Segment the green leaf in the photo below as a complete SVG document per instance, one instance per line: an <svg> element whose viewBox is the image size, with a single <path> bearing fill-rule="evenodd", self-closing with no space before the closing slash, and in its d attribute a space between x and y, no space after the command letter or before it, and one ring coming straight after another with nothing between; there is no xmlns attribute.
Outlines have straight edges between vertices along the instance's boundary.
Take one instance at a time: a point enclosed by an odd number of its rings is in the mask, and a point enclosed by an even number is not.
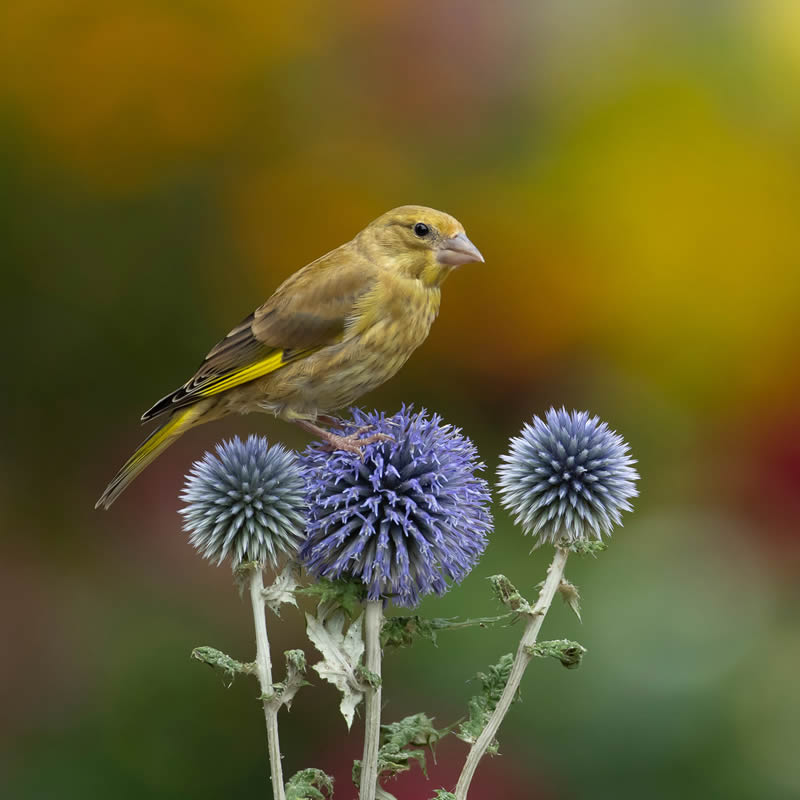
<svg viewBox="0 0 800 800"><path fill-rule="evenodd" d="M469 719L461 723L455 735L460 739L470 744L474 743L482 732L499 701L508 679L514 660L513 653L502 656L498 663L489 667L488 673L478 673L476 677L481 681L481 693L470 699L468 705ZM491 754L496 754L499 746L496 740L486 750Z"/></svg>
<svg viewBox="0 0 800 800"><path fill-rule="evenodd" d="M375 689L379 688L382 684L382 677L376 673L372 672L362 665L358 665L355 670L356 677L362 685L368 685L370 688Z"/></svg>
<svg viewBox="0 0 800 800"><path fill-rule="evenodd" d="M382 745L378 753L385 753L396 752L407 746L426 747L433 752L438 741L450 732L449 728L437 729L432 718L423 713L419 713L405 717L399 721L382 725Z"/></svg>
<svg viewBox="0 0 800 800"><path fill-rule="evenodd" d="M496 616L460 620L456 618L440 618L426 619L418 615L387 617L381 632L381 646L386 647L403 647L410 646L416 638L429 639L435 646L437 642L437 633L441 631L456 630L471 627L485 627L501 623L513 623L518 615L512 612Z"/></svg>
<svg viewBox="0 0 800 800"><path fill-rule="evenodd" d="M569 669L574 669L580 666L581 661L586 650L583 646L576 642L564 639L540 642L526 649L529 655L539 657L551 657L556 658L561 662L563 666Z"/></svg>
<svg viewBox="0 0 800 800"><path fill-rule="evenodd" d="M223 673L223 680L228 687L233 684L236 674L255 674L256 666L254 662L243 663L236 660L222 652L210 646L202 646L194 649L191 654L192 658L219 670Z"/></svg>
<svg viewBox="0 0 800 800"><path fill-rule="evenodd" d="M433 800L456 800L456 795L450 792L443 789L438 789L435 794Z"/></svg>
<svg viewBox="0 0 800 800"><path fill-rule="evenodd" d="M437 742L450 732L450 728L440 729L435 728L433 719L421 712L407 717L397 722L381 725L381 744L378 754L378 774L379 780L393 777L410 769L412 761L416 761L427 777L427 770L425 748L430 749L433 755ZM361 761L354 761L353 780L356 786L360 786Z"/></svg>
<svg viewBox="0 0 800 800"><path fill-rule="evenodd" d="M516 588L509 580L506 576L499 574L488 578L491 584L497 599L512 611L521 614L531 614L532 608L528 601L518 592Z"/></svg>
<svg viewBox="0 0 800 800"><path fill-rule="evenodd" d="M333 581L328 579L320 578L313 584L297 591L298 593L317 599L318 606L317 617L323 617L340 609L346 613L349 619L354 619L361 613L366 595L366 589L363 583L357 580L338 579Z"/></svg>
<svg viewBox="0 0 800 800"><path fill-rule="evenodd" d="M299 771L286 783L286 800L324 800L333 796L333 779L321 770L310 768Z"/></svg>
<svg viewBox="0 0 800 800"><path fill-rule="evenodd" d="M428 620L418 615L398 616L386 618L380 634L382 647L403 647L410 646L416 638L422 638L430 640L435 646L436 642L436 629L435 620Z"/></svg>
<svg viewBox="0 0 800 800"><path fill-rule="evenodd" d="M597 540L577 540L577 541L566 543L562 543L559 545L581 556L587 555L595 557L608 548L608 542Z"/></svg>
<svg viewBox="0 0 800 800"><path fill-rule="evenodd" d="M289 709L296 693L303 686L310 685L304 678L306 667L305 653L301 650L289 650L284 653L286 661L287 675L284 681L273 684L274 696L280 698L280 704L284 705Z"/></svg>
<svg viewBox="0 0 800 800"><path fill-rule="evenodd" d="M364 686L357 673L361 667L360 661L364 650L362 635L363 615L352 621L345 633L345 613L339 610L327 617L313 616L306 614L307 635L324 659L313 666L320 676L336 686L342 694L340 709L349 730L351 726L356 708L363 698Z"/></svg>

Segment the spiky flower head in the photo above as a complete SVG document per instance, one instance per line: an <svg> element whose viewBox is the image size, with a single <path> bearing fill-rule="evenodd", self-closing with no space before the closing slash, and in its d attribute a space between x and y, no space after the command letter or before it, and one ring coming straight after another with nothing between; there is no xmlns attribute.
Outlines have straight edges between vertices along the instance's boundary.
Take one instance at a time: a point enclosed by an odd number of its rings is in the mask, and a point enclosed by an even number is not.
<svg viewBox="0 0 800 800"><path fill-rule="evenodd" d="M190 542L205 557L219 564L230 554L234 568L244 561L255 561L275 567L281 554L294 557L304 536L305 516L305 485L296 454L279 445L269 446L265 438L252 435L244 442L237 437L216 446L216 455L207 452L203 459L194 463L188 475L180 498L188 504L179 512L184 516L184 530L190 533Z"/></svg>
<svg viewBox="0 0 800 800"><path fill-rule="evenodd" d="M490 498L488 484L475 474L482 469L474 444L455 427L444 424L439 416L405 407L393 416L353 409L353 420L342 424L341 433L348 435L367 425L373 433L389 434L394 441L379 441L365 446L363 456L343 451L327 452L314 443L299 456L307 475L309 514L308 535L301 549L300 560L311 574L332 579L349 576L365 583L369 599L387 598L400 607L415 606L424 594L446 592L449 580L459 581L470 571L485 548L493 524L488 509Z"/></svg>
<svg viewBox="0 0 800 800"><path fill-rule="evenodd" d="M509 451L498 470L501 503L513 513L525 532L537 537L537 544L597 539L610 534L615 525L621 525L621 512L633 509L628 500L638 494L635 483L639 476L632 466L635 462L630 456L628 444L596 416L591 417L587 411L569 413L563 408L548 410L545 421L537 416L524 426L520 436L512 438Z"/></svg>

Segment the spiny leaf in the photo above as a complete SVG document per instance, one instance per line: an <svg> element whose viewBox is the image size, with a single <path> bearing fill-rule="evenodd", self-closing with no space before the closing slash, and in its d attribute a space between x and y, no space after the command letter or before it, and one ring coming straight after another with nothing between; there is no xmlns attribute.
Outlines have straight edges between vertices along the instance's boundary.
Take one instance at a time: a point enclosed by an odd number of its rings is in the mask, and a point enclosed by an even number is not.
<svg viewBox="0 0 800 800"><path fill-rule="evenodd" d="M317 599L318 607L317 616L321 618L339 609L343 610L351 620L356 618L361 612L366 594L365 586L361 581L344 579L330 580L323 578L318 578L315 583L298 591L298 593Z"/></svg>
<svg viewBox="0 0 800 800"><path fill-rule="evenodd" d="M532 608L528 601L522 596L506 576L499 574L498 575L490 576L489 579L496 597L506 606L514 612L522 614L531 614Z"/></svg>
<svg viewBox="0 0 800 800"><path fill-rule="evenodd" d="M192 658L221 671L223 675L223 682L227 678L227 684L228 688L234 681L236 674L254 674L256 667L254 662L243 663L236 660L215 648L208 646L202 646L194 649L191 654Z"/></svg>
<svg viewBox="0 0 800 800"><path fill-rule="evenodd" d="M573 542L561 542L559 545L581 556L588 555L596 558L599 554L608 548L608 542L599 540L581 538Z"/></svg>
<svg viewBox="0 0 800 800"><path fill-rule="evenodd" d="M382 647L403 647L410 646L416 637L428 639L435 645L436 641L436 629L434 620L428 620L418 615L410 615L408 616L398 616L386 618L380 633Z"/></svg>
<svg viewBox="0 0 800 800"><path fill-rule="evenodd" d="M450 732L450 728L437 729L434 724L434 720L423 713L419 713L405 717L399 721L382 725L382 749L400 749L409 745L429 747L433 752L438 741Z"/></svg>
<svg viewBox="0 0 800 800"><path fill-rule="evenodd" d="M438 741L450 732L450 728L440 729L435 728L433 719L422 713L408 716L399 721L387 724L381 726L381 744L378 755L378 775L380 780L392 777L411 768L411 761L415 760L427 777L427 769L425 750L420 748L429 748L433 754ZM353 778L355 785L360 786L361 761L354 761Z"/></svg>
<svg viewBox="0 0 800 800"><path fill-rule="evenodd" d="M564 639L540 642L526 649L530 656L545 657L553 657L558 659L565 668L572 669L576 668L580 665L583 655L587 652L583 646L576 642Z"/></svg>
<svg viewBox="0 0 800 800"><path fill-rule="evenodd" d="M271 585L265 588L262 592L265 604L278 616L280 616L280 607L284 604L297 605L295 594L299 586L299 565L295 562L289 562L277 576Z"/></svg>
<svg viewBox="0 0 800 800"><path fill-rule="evenodd" d="M386 647L403 647L410 646L416 637L428 639L436 646L438 631L456 630L471 627L485 627L501 623L510 623L515 621L516 615L512 612L498 616L467 619L462 620L443 618L426 619L418 615L400 616L389 617L385 619L381 634L381 646Z"/></svg>
<svg viewBox="0 0 800 800"><path fill-rule="evenodd" d="M419 749L379 752L378 761L379 779L388 779L411 769L410 762L413 759L417 761L424 772L426 767L424 750ZM352 779L355 786L360 788L361 770L361 760L355 760L353 766Z"/></svg>
<svg viewBox="0 0 800 800"><path fill-rule="evenodd" d="M351 623L346 633L344 632L345 618L344 612L340 610L325 618L314 617L306 613L307 631L309 638L324 658L313 667L321 677L335 685L342 694L340 709L348 727L351 727L356 707L363 698L364 686L357 676L364 647L362 635L363 614Z"/></svg>
<svg viewBox="0 0 800 800"><path fill-rule="evenodd" d="M476 677L481 681L481 693L470 699L468 705L469 719L461 724L455 735L460 739L471 744L475 742L486 725L499 700L506 685L513 663L514 658L512 654L505 654L496 665L490 666L487 673L478 673ZM496 740L487 748L489 753L496 754L499 746Z"/></svg>
<svg viewBox="0 0 800 800"><path fill-rule="evenodd" d="M304 676L306 669L305 653L301 650L288 650L284 654L286 660L287 674L286 680L273 684L274 696L280 698L280 704L284 705L289 709L296 693L303 686L309 685Z"/></svg>
<svg viewBox="0 0 800 800"><path fill-rule="evenodd" d="M298 772L290 778L286 785L286 800L324 800L333 796L333 787L334 779L319 769L308 768Z"/></svg>
<svg viewBox="0 0 800 800"><path fill-rule="evenodd" d="M369 670L363 665L356 666L355 673L356 677L361 685L366 685L373 689L379 688L382 684L382 679L380 675Z"/></svg>

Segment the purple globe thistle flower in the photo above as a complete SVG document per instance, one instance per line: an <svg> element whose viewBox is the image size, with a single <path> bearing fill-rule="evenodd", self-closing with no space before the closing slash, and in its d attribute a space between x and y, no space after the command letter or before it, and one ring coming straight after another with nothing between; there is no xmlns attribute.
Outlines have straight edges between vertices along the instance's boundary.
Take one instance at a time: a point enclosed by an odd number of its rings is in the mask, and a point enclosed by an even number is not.
<svg viewBox="0 0 800 800"><path fill-rule="evenodd" d="M304 537L305 517L305 485L296 454L279 445L269 446L265 438L252 435L244 442L237 437L216 446L216 455L207 452L202 460L195 462L187 477L181 497L187 504L180 512L184 517L184 530L190 533L190 542L203 556L219 564L230 554L234 568L244 561L255 561L275 567L281 554L294 557Z"/></svg>
<svg viewBox="0 0 800 800"><path fill-rule="evenodd" d="M546 542L555 544L562 540L573 543L579 540L598 539L610 534L615 525L621 525L621 512L633 509L628 500L638 494L634 483L639 476L632 466L636 462L630 457L628 444L604 422L586 412L567 412L563 407L559 410L552 408L546 413L546 422L535 415L531 424L526 424L519 437L511 438L510 454L501 456L504 463L498 468L501 503L515 515L515 522L522 525L524 531L538 538L536 547Z"/></svg>
<svg viewBox="0 0 800 800"><path fill-rule="evenodd" d="M394 439L366 445L362 459L357 453L325 451L315 442L299 457L306 471L309 509L308 535L301 548L300 560L311 574L327 578L352 577L365 583L369 600L386 598L403 607L415 606L425 594L446 592L448 579L459 581L470 571L485 548L493 524L488 509L490 494L487 482L475 474L484 467L472 442L453 426L443 424L440 417L406 407L392 417L353 409L353 420L341 424L344 435L369 425L372 432L389 434Z"/></svg>

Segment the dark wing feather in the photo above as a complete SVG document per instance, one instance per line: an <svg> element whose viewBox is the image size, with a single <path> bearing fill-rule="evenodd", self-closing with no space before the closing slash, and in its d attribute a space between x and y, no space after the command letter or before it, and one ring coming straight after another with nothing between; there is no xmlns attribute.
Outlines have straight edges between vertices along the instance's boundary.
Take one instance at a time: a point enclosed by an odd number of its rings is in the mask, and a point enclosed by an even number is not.
<svg viewBox="0 0 800 800"><path fill-rule="evenodd" d="M352 245L345 245L303 268L285 281L270 299L233 329L229 334L212 348L195 374L186 384L163 398L144 414L142 419L147 420L258 378L340 339L358 298L374 286L375 270L354 253L345 252Z"/></svg>

